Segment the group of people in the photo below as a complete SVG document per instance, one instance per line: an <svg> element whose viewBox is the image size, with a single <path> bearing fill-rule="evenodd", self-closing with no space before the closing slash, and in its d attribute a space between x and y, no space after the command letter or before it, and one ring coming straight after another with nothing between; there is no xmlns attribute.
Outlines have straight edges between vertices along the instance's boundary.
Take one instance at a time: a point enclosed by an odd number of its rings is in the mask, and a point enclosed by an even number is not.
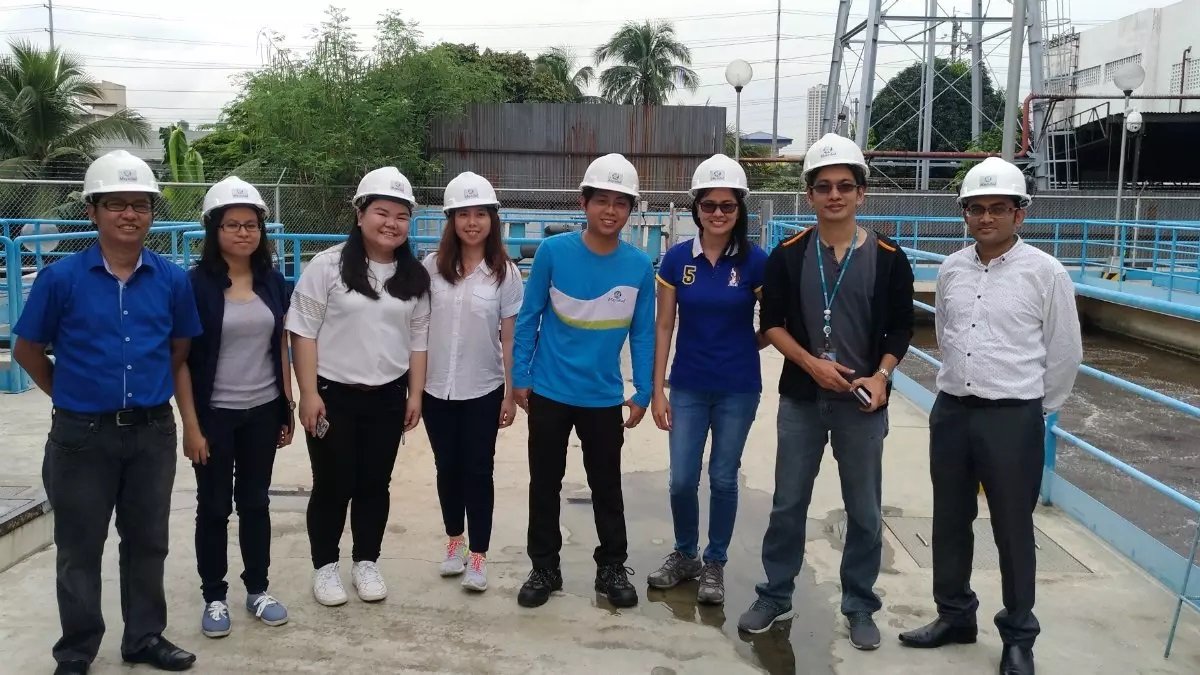
<svg viewBox="0 0 1200 675"><path fill-rule="evenodd" d="M646 583L662 590L695 579L698 602L720 604L738 504L738 469L763 390L759 351L770 344L786 358L779 386L774 503L761 550L765 579L737 627L757 634L792 616L793 583L803 564L807 511L826 444L837 461L848 523L841 567L842 607L855 648L879 647L877 579L882 551L882 457L892 376L913 334L913 269L901 247L855 219L867 195L868 165L856 144L831 133L808 150L803 173L816 222L767 253L750 241L746 174L735 160L717 154L696 168L691 191L696 238L671 246L658 264L620 236L640 195L637 170L620 154L601 156L589 166L579 187L586 227L542 240L525 281L505 250L497 194L486 178L465 172L446 185L445 226L437 251L418 261L408 237L417 204L409 181L394 166L373 170L360 181L346 241L309 259L290 297L265 237L269 209L253 186L231 177L211 187L203 202L204 248L196 267L186 271L143 246L159 190L149 166L123 151L99 157L86 172L84 194L98 243L40 271L16 328L15 358L54 403L42 477L56 515L57 589L62 635L52 651L60 673L86 673L105 632L100 605L100 560L113 510L119 535L124 660L170 670L189 669L196 657L167 640L163 573L177 439L173 395L197 486L195 543L202 598L201 632L213 638L231 633L227 572L228 518L237 509L247 612L269 627L288 622L287 607L269 592L270 540L269 488L276 450L291 443L299 420L314 476L307 514L315 600L329 607L347 602L339 545L349 510L352 539L350 582L361 601L380 601L389 593L378 563L389 512L389 484L400 444L422 419L433 451L446 540L440 575L461 576L464 589L485 591L494 502L493 465L498 432L527 412L529 474L527 552L533 566L516 597L521 607L540 607L562 586L560 496L571 432L580 442L597 528L595 589L617 608L638 604L630 576L620 461L625 432L647 413L668 435L674 546ZM1072 286L1060 263L1016 236L1030 199L1019 168L992 158L970 170L959 198L974 245L949 257L938 275L936 329L944 360L931 420L936 622L899 637L909 647L975 642L977 601L969 585L977 485L983 483L1001 559L1005 606L995 620L1005 644L1001 673L1032 673L1034 558L1032 514L1041 478L1043 413L1059 408L1068 395L1082 354ZM701 550L698 490L707 444L710 491L707 544ZM628 341L634 394L627 396L620 360Z"/></svg>

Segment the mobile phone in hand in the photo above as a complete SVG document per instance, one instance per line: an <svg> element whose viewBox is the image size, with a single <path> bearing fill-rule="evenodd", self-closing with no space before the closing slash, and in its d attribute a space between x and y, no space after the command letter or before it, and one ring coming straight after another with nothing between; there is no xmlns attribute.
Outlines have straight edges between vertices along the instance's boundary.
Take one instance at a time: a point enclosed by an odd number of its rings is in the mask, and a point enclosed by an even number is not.
<svg viewBox="0 0 1200 675"><path fill-rule="evenodd" d="M318 438L324 438L324 437L329 429L330 425L327 419L323 416L318 418L316 423L314 436Z"/></svg>
<svg viewBox="0 0 1200 675"><path fill-rule="evenodd" d="M863 385L859 385L853 389L853 393L856 399L865 407L870 407L872 400L871 392Z"/></svg>

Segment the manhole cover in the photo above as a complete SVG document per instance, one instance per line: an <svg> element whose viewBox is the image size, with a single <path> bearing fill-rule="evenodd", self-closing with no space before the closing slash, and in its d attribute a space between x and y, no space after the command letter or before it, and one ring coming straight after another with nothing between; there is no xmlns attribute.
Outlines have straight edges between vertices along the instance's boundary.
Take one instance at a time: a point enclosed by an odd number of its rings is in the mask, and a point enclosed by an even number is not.
<svg viewBox="0 0 1200 675"><path fill-rule="evenodd" d="M920 517L885 517L885 523L896 538L921 568L933 568L932 534L932 518ZM1042 532L1035 527L1035 543L1037 547L1037 572L1066 573L1091 573L1091 571ZM972 568L978 570L999 570L998 551L994 542L990 519L978 518L974 522L974 551Z"/></svg>

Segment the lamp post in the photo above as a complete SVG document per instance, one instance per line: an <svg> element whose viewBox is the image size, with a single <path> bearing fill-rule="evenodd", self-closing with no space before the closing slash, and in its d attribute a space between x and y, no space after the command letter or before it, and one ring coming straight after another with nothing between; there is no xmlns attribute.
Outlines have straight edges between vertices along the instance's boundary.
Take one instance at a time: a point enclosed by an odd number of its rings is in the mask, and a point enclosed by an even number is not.
<svg viewBox="0 0 1200 675"><path fill-rule="evenodd" d="M728 64L725 75L727 82L735 88L736 96L735 131L735 159L740 159L740 118L741 96L742 89L752 80L753 70L749 63L738 58Z"/></svg>
<svg viewBox="0 0 1200 675"><path fill-rule="evenodd" d="M1130 100L1133 91L1143 84L1145 77L1145 71L1141 66L1135 63L1130 63L1121 68L1113 79L1114 84L1123 91L1125 99L1124 105L1115 211L1112 261L1114 270L1119 274L1124 262L1120 253L1120 242L1122 238L1123 228L1120 223L1122 215L1122 203L1125 161L1127 138L1129 132Z"/></svg>

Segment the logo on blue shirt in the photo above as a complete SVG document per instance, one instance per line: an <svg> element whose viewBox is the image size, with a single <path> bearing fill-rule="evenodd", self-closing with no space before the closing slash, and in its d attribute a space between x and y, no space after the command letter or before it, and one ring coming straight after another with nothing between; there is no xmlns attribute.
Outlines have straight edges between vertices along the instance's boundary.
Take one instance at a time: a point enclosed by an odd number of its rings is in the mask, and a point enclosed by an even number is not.
<svg viewBox="0 0 1200 675"><path fill-rule="evenodd" d="M729 287L738 287L740 282L740 276L737 268L733 267L731 270L729 279L728 284Z"/></svg>

